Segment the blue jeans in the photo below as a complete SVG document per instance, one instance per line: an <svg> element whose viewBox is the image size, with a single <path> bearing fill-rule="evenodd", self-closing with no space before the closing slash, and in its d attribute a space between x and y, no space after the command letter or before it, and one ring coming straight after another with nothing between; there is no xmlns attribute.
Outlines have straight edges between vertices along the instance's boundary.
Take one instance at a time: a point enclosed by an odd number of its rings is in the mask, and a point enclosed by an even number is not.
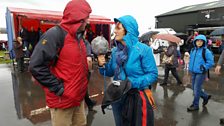
<svg viewBox="0 0 224 126"><path fill-rule="evenodd" d="M113 114L116 126L123 126L122 123L122 107L124 103L124 100L126 95L123 95L125 96L121 96L123 97L118 101L114 103L110 104L112 105Z"/></svg>
<svg viewBox="0 0 224 126"><path fill-rule="evenodd" d="M193 106L199 108L199 101L201 96L203 99L207 99L208 97L208 96L202 89L202 85L205 79L206 75L207 74L201 73L192 73L192 87L194 95Z"/></svg>

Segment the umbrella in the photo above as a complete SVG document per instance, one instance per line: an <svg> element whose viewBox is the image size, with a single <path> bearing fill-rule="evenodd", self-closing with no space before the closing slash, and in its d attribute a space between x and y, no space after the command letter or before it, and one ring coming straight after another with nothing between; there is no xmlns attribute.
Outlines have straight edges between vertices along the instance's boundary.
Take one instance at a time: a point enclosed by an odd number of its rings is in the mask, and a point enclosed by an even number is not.
<svg viewBox="0 0 224 126"><path fill-rule="evenodd" d="M155 39L159 39L166 40L170 42L174 42L178 44L180 41L181 43L181 39L178 37L172 34L157 34L156 36L155 34Z"/></svg>
<svg viewBox="0 0 224 126"><path fill-rule="evenodd" d="M220 35L224 35L224 28L219 28L217 29L216 29L212 32L209 34L215 36Z"/></svg>
<svg viewBox="0 0 224 126"><path fill-rule="evenodd" d="M145 33L138 39L142 42L149 41L153 34L154 35L160 33L157 31L150 31Z"/></svg>

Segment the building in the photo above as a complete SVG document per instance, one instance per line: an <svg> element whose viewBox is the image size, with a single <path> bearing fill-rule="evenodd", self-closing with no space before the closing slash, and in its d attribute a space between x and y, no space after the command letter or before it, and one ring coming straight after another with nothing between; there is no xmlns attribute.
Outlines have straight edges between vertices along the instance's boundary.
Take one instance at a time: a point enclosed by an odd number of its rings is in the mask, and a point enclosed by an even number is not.
<svg viewBox="0 0 224 126"><path fill-rule="evenodd" d="M200 31L199 30L203 31L203 34L207 34L207 35L213 30L218 27L220 27L224 26L224 1L222 0L218 0L220 1L217 1L206 3L188 6L183 7L166 13L159 15L155 16L156 20L155 25L156 28L168 28L166 27L172 28L178 33L182 32L183 33L193 34L191 33L196 30Z"/></svg>

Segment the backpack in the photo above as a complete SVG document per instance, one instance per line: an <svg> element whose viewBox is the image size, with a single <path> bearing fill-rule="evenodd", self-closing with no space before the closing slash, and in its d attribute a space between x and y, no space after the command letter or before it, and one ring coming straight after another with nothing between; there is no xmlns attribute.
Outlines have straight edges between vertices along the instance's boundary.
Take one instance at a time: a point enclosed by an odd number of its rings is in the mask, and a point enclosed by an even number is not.
<svg viewBox="0 0 224 126"><path fill-rule="evenodd" d="M58 46L57 47L57 54L54 59L52 63L52 66L55 66L59 57L59 55L61 51L61 49L62 49L64 45L64 41L65 37L67 34L68 33L59 26L60 25L55 25L54 28L55 26L58 31L60 36L60 42Z"/></svg>

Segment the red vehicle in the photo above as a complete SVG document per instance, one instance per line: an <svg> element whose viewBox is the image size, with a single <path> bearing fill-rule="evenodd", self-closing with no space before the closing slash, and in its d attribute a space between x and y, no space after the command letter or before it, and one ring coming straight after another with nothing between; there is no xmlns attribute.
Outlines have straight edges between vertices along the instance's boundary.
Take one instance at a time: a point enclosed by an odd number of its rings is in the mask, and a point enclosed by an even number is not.
<svg viewBox="0 0 224 126"><path fill-rule="evenodd" d="M64 13L60 11L40 10L31 9L19 8L9 7L7 8L6 17L7 30L8 38L8 49L10 53L10 57L14 59L13 46L13 41L17 38L19 31L19 25L20 25L25 28L29 31L31 30L31 26L36 32L39 29L43 32L59 23L61 20L63 14ZM88 38L90 42L95 36L100 35L102 35L107 39L109 43L108 45L110 45L110 39L111 25L115 23L110 19L103 16L94 15L90 15L88 28L89 36L86 37Z"/></svg>

